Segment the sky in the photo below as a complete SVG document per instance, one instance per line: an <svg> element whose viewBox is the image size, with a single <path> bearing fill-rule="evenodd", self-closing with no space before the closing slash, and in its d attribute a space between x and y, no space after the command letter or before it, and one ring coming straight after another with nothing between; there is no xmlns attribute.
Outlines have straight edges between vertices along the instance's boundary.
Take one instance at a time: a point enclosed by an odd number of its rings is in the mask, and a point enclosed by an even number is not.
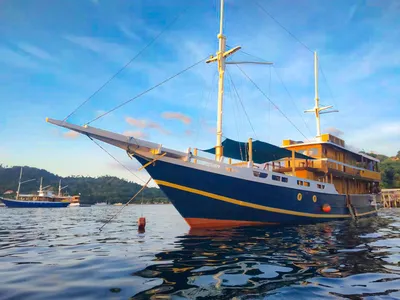
<svg viewBox="0 0 400 300"><path fill-rule="evenodd" d="M135 56L133 61L70 117L68 122L82 125L190 66L214 54L218 46L217 34L219 29L219 0L126 1L118 0L32 0L0 1L0 110L2 114L0 121L0 163L7 165L25 165L42 168L62 176L75 175L92 176L113 175L135 181L134 177L90 140L45 122L45 118L64 119L95 92ZM316 136L315 116L302 112L314 106L313 50L319 54L319 92L321 105L332 105L340 112L322 115L321 131L338 135L355 149L393 155L400 149L400 32L400 2L396 0L326 0L323 5L318 0L226 0L224 28L228 47L242 46L242 50L230 57L231 61L270 61L273 65L240 65L241 69L254 81L256 88L236 65L228 65L226 74L223 125L223 136L243 141L250 137L281 145L283 139L305 140ZM209 148L215 145L217 97L217 65L201 63L182 74L92 123L91 126L150 140L171 148L185 151L188 147ZM119 149L104 145L107 150L144 181L148 176L145 171L137 172L139 165Z"/></svg>

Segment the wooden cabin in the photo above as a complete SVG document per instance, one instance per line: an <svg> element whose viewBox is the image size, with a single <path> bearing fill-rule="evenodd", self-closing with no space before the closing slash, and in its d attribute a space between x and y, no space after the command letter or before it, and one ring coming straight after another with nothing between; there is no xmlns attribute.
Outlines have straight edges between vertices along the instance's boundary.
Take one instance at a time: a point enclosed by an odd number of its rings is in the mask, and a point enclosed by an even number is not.
<svg viewBox="0 0 400 300"><path fill-rule="evenodd" d="M298 152L314 158L314 160L305 160L290 158L284 160L284 166L273 170L279 172L297 176L306 179L329 183L333 183L340 194L367 194L376 192L381 179L381 175L378 168L379 160L365 154L359 153L345 147L345 141L330 134L322 134L317 141L307 142L298 142L291 140L284 140L283 143L284 148ZM303 184L307 184L306 180ZM322 190L324 185L321 185Z"/></svg>

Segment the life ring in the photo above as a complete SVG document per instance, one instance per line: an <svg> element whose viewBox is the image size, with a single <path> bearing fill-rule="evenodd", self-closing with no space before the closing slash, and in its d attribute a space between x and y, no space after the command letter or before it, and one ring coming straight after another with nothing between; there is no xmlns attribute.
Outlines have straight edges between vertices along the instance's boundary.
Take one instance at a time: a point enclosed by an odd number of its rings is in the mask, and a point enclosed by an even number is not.
<svg viewBox="0 0 400 300"><path fill-rule="evenodd" d="M298 193L297 198L298 201L301 201L302 199L302 194L300 193Z"/></svg>

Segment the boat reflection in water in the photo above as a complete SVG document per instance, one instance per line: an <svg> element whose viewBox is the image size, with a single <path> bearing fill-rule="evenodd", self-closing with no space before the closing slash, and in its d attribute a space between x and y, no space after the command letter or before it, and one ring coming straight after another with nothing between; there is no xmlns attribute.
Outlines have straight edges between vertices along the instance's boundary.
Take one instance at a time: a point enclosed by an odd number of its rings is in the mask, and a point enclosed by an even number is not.
<svg viewBox="0 0 400 300"><path fill-rule="evenodd" d="M387 253L382 248L378 251L367 244L376 241L372 238L382 226L388 227L388 221L380 218L369 218L357 223L351 222L333 222L324 224L287 227L257 228L252 227L223 230L191 230L188 235L180 237L175 246L177 250L161 252L157 254L153 264L144 269L133 274L135 278L158 284L135 295L134 299L146 299L154 295L172 295L191 299L215 297L219 299L230 299L235 296L241 299L252 299L262 297L292 297L296 292L296 297L303 298L333 297L355 291L359 296L389 294L386 290L388 278L395 275L386 274L389 263L382 259ZM359 275L363 278L360 286Z"/></svg>

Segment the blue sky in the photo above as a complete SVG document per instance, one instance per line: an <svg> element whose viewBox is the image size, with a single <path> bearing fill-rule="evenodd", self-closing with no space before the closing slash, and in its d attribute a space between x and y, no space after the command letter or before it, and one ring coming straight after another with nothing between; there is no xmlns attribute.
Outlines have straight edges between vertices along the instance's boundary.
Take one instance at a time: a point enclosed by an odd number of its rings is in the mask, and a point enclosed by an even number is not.
<svg viewBox="0 0 400 300"><path fill-rule="evenodd" d="M0 108L3 113L0 122L0 162L9 165L27 165L44 168L61 175L114 175L134 180L91 141L45 123L45 117L63 119L98 88L179 15L178 19L159 39L116 78L71 117L70 122L82 124L216 51L219 13L217 0L125 1L112 0L31 1L0 1ZM296 1L258 0L262 6L311 49L319 51L320 63L325 77L320 74L320 100L322 104L333 104L339 113L324 115L322 119L322 131L340 132L346 143L358 149L394 155L400 150L400 55L398 51L400 44L400 4L397 0L329 1L306 0ZM295 40L272 20L252 1L226 0L225 33L229 47L240 45L244 51L273 62L275 66L242 66L244 70L308 138L316 133L314 116L302 112L314 106L313 54ZM207 148L215 144L217 65L202 64L90 125L121 133L132 134L182 150L192 147ZM279 145L283 139L305 139L234 66L228 66L224 110L224 135L234 139L258 138ZM133 169L139 167L124 152L105 146L119 159ZM254 134L235 94L235 86L255 129ZM238 52L233 60L252 60L247 54ZM289 96L279 78L283 81L289 92ZM139 173L143 179L146 173Z"/></svg>

